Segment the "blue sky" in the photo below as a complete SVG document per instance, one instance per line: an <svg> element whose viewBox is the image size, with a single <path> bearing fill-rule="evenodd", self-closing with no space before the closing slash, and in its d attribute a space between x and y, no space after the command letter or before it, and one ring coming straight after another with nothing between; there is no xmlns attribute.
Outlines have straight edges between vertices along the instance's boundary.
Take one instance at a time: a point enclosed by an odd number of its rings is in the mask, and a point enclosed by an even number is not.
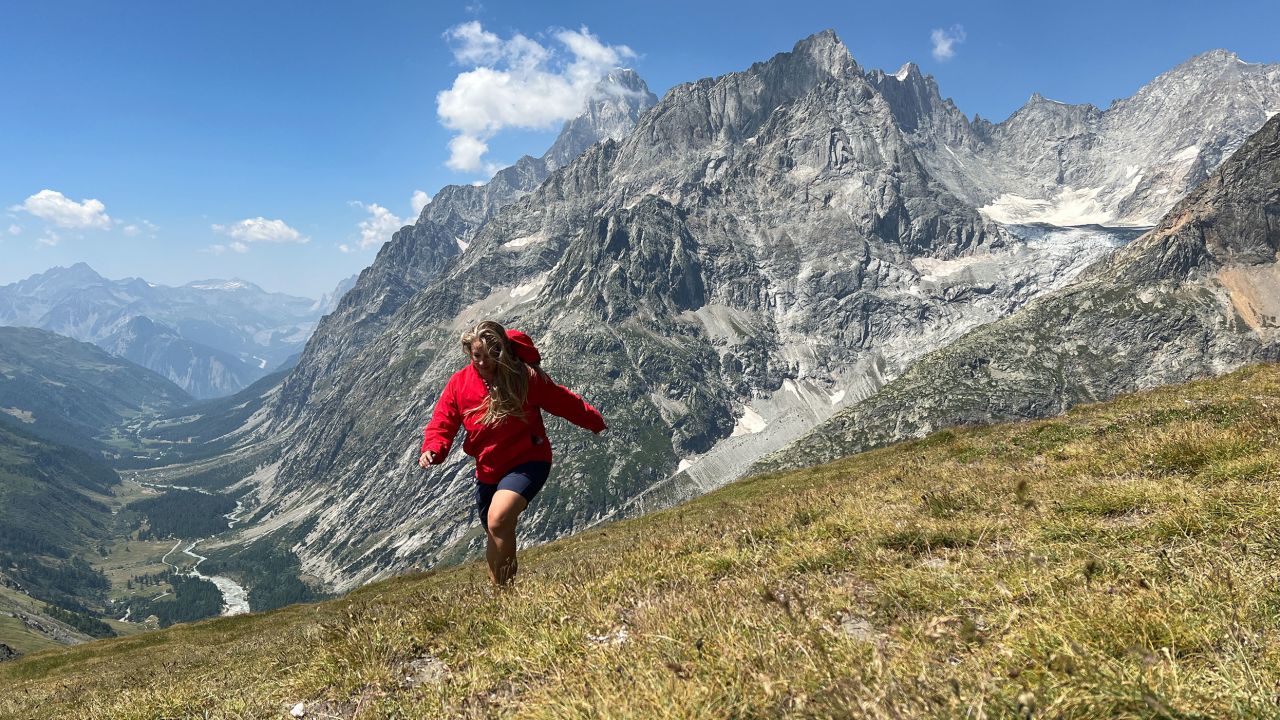
<svg viewBox="0 0 1280 720"><path fill-rule="evenodd" d="M745 68L824 28L834 28L863 67L892 69L916 61L965 112L1001 121L1035 92L1060 101L1107 105L1194 54L1221 46L1252 62L1280 63L1280 2L1075 2L764 3L738 2L557 3L475 2L217 2L4 2L0 11L0 285L55 266L85 261L108 277L136 276L171 285L209 277L240 277L276 290L315 297L368 264L396 221L412 222L415 192L431 195L444 185L483 179L486 168L546 150L558 124L544 119L550 129L515 127L467 104L486 101L485 86L471 83L442 116L437 96L478 78L476 66L506 67L542 57L538 78L563 79L568 70L590 71L612 57L637 70L659 96L675 84ZM450 140L474 135L488 146L482 157L451 154ZM936 56L935 31L952 53ZM512 54L516 34L526 39L524 53Z"/></svg>

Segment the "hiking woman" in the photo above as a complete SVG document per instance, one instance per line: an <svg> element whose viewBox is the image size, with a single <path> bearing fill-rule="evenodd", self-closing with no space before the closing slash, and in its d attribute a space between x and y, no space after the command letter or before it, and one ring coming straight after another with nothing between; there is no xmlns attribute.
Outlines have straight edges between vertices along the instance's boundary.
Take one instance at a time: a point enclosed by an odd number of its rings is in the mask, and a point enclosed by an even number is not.
<svg viewBox="0 0 1280 720"><path fill-rule="evenodd" d="M506 585L516 574L516 524L519 516L540 490L550 473L552 454L540 410L545 410L598 434L607 427L600 413L575 393L555 383L540 367L540 353L526 334L487 320L462 335L461 344L471 363L451 376L425 429L419 464L423 468L445 461L460 425L466 429L463 451L476 458L476 499L480 520L487 533L486 557L492 582L500 586Z"/></svg>

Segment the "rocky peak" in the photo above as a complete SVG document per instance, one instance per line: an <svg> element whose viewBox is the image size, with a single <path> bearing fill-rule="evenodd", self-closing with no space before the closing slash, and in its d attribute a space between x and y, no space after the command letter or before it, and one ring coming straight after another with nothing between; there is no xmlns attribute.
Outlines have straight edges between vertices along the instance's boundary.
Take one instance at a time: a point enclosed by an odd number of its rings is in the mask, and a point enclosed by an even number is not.
<svg viewBox="0 0 1280 720"><path fill-rule="evenodd" d="M1206 66L1215 66L1239 64L1249 64L1240 59L1236 53L1225 49L1218 48L1207 51L1194 56L1177 67L1175 71L1179 69L1202 68Z"/></svg>
<svg viewBox="0 0 1280 720"><path fill-rule="evenodd" d="M1280 114L1271 119L1227 160L1222 166L1170 211L1154 229L1131 247L1116 263L1116 276L1136 280L1178 279L1195 270L1211 270L1231 266L1275 265L1280 244ZM1238 290L1242 280L1239 276L1231 290Z"/></svg>
<svg viewBox="0 0 1280 720"><path fill-rule="evenodd" d="M616 67L597 83L593 92L585 101L582 113L565 123L553 146L542 157L548 172L567 164L597 142L608 139L619 140L629 133L641 113L656 103L658 99L634 70Z"/></svg>
<svg viewBox="0 0 1280 720"><path fill-rule="evenodd" d="M880 70L873 70L867 73L867 81L880 92L888 103L900 128L909 136L914 136L929 143L956 146L973 146L976 142L968 122L951 100L942 98L936 81L932 76L924 75L915 63L908 62L892 75Z"/></svg>
<svg viewBox="0 0 1280 720"><path fill-rule="evenodd" d="M797 42L790 54L790 62L802 62L816 72L834 76L842 75L851 70L857 70L857 65L848 49L832 29L825 29Z"/></svg>
<svg viewBox="0 0 1280 720"><path fill-rule="evenodd" d="M108 282L106 278L100 275L84 262L78 262L69 267L56 266L42 273L36 274L24 280L14 283L14 287L21 287L23 292L60 291L74 287L86 287Z"/></svg>
<svg viewBox="0 0 1280 720"><path fill-rule="evenodd" d="M411 226L402 227L381 247L373 263L360 274L353 287L345 293L332 313L322 320L293 374L286 380L275 410L276 418L293 418L313 399L311 389L360 351L363 340L383 331L383 323L455 261L469 247L478 231L499 211L539 187L554 170L569 163L597 142L624 137L656 99L642 79L632 70L618 68L607 74L584 103L583 113L565 123L554 144L540 159L525 155L482 185L450 185L440 189Z"/></svg>

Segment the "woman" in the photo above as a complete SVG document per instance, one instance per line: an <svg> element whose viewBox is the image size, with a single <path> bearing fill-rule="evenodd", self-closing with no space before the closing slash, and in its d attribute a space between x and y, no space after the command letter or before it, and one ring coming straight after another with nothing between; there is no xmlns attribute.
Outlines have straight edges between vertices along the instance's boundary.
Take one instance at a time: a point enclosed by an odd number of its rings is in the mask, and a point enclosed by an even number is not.
<svg viewBox="0 0 1280 720"><path fill-rule="evenodd" d="M540 353L526 334L486 320L461 336L462 347L472 361L450 378L425 429L419 464L423 468L444 462L460 425L467 429L463 450L476 458L476 499L480 520L487 533L486 557L492 582L505 587L516 574L516 521L543 486L550 472L552 453L541 415L543 409L598 434L607 428L600 413L575 393L555 383L540 367Z"/></svg>

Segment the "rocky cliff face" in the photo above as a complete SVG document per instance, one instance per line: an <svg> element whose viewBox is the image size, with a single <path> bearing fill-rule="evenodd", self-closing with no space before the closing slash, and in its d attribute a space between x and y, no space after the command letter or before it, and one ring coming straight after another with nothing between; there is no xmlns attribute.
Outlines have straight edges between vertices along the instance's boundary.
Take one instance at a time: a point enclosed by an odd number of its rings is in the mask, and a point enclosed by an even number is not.
<svg viewBox="0 0 1280 720"><path fill-rule="evenodd" d="M941 100L936 84L911 64L892 75L872 72L871 81L889 98L901 125L929 171L953 193L998 222L1150 226L1179 199L1202 180L1280 108L1280 66L1245 63L1232 53L1217 50L1197 56L1156 78L1131 97L1116 101L1104 111L1090 105L1070 105L1035 95L1006 121L995 125L978 118L969 123L950 101Z"/></svg>
<svg viewBox="0 0 1280 720"><path fill-rule="evenodd" d="M1280 117L1274 117L1244 145L1225 164L1165 216L1159 225L1112 258L1096 264L1079 282L1035 302L1009 318L978 329L951 346L928 355L879 394L837 415L791 446L757 464L756 470L784 469L822 462L876 445L925 434L940 427L1049 416L1078 403L1106 399L1119 393L1221 373L1251 362L1280 359L1280 163Z"/></svg>

